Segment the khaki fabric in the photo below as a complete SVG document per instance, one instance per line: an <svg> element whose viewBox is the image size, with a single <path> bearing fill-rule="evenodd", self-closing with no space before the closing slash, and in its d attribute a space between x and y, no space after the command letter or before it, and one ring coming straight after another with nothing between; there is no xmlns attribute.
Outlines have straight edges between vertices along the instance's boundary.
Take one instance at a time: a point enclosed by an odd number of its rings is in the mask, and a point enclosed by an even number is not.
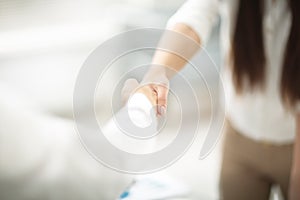
<svg viewBox="0 0 300 200"><path fill-rule="evenodd" d="M223 200L268 200L270 195L271 187L276 184L280 186L283 196L287 199L292 158L293 144L285 145L276 145L255 141L244 136L233 128L229 122L226 123L225 135L220 183L221 196Z"/></svg>

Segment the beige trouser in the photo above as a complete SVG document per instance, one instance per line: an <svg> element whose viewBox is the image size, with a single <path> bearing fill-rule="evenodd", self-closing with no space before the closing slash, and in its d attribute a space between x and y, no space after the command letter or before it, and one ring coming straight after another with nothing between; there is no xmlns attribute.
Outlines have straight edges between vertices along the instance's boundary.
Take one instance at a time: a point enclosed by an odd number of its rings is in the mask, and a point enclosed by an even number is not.
<svg viewBox="0 0 300 200"><path fill-rule="evenodd" d="M293 146L292 144L286 145L275 145L254 141L242 135L232 128L229 121L226 126L223 157L220 185L221 189L221 197L225 200L268 200L269 198L272 185L276 184L280 186L283 196L287 199L288 190Z"/></svg>

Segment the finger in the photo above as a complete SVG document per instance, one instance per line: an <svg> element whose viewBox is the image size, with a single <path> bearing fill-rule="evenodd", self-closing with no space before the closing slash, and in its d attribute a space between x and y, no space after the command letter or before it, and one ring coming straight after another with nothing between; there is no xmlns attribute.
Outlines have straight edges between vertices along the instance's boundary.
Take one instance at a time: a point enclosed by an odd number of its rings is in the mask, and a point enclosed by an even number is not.
<svg viewBox="0 0 300 200"><path fill-rule="evenodd" d="M127 79L126 82L125 82L121 92L122 103L125 104L133 91L139 86L139 84L137 80L132 78L131 79Z"/></svg>
<svg viewBox="0 0 300 200"><path fill-rule="evenodd" d="M167 103L168 91L168 87L166 86L158 86L157 89L157 111L159 115L164 115L166 113Z"/></svg>

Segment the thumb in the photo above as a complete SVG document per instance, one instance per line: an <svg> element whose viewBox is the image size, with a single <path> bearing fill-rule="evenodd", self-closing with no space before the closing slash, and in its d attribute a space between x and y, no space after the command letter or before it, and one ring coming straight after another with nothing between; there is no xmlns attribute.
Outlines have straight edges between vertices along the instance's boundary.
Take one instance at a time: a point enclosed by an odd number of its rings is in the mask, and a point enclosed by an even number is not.
<svg viewBox="0 0 300 200"><path fill-rule="evenodd" d="M121 92L122 103L125 104L126 104L127 101L131 94L139 85L138 81L136 79L130 78L132 79L127 79L125 82Z"/></svg>

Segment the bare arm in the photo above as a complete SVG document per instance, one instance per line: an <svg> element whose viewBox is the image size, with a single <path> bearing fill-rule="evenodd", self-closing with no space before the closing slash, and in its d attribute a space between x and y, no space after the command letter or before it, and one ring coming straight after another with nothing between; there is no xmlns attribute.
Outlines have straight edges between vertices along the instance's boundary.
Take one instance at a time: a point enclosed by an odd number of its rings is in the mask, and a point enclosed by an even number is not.
<svg viewBox="0 0 300 200"><path fill-rule="evenodd" d="M190 39L190 41L182 40L173 41L172 38L164 37L163 36L162 42L175 44L170 49L170 50L178 52L185 52L183 57L183 55L180 56L173 53L160 50L156 51L152 61L152 64L157 65L161 65L166 66L172 70L177 72L181 70L185 65L188 61L185 59L190 59L199 49L200 43L201 45L200 39L196 32L190 27L187 25L182 23L178 23L170 30L179 33L186 37ZM165 75L169 78L173 77L160 68L161 69L158 69L154 67L152 67L146 75L146 77L163 73ZM190 45L189 47L189 43L194 43L199 45Z"/></svg>
<svg viewBox="0 0 300 200"><path fill-rule="evenodd" d="M166 111L167 104L168 86L168 80L179 71L183 68L189 59L199 50L200 44L200 39L196 32L191 28L189 26L182 23L178 23L173 27L171 31L177 32L179 37L174 36L173 38L174 34L168 35L168 33L162 37L160 45L171 51L157 50L156 51L152 61L152 66L149 70L144 77L143 82L147 84L148 82L148 85L140 89L141 92L147 95L150 100L151 100L153 105L157 105L157 115L163 115ZM161 84L152 84L153 82L159 83ZM177 52L176 54L171 52Z"/></svg>
<svg viewBox="0 0 300 200"><path fill-rule="evenodd" d="M299 200L300 198L300 114L298 114L296 118L297 127L296 132L296 137L294 145L293 160L292 170L291 174L290 189L290 200Z"/></svg>

